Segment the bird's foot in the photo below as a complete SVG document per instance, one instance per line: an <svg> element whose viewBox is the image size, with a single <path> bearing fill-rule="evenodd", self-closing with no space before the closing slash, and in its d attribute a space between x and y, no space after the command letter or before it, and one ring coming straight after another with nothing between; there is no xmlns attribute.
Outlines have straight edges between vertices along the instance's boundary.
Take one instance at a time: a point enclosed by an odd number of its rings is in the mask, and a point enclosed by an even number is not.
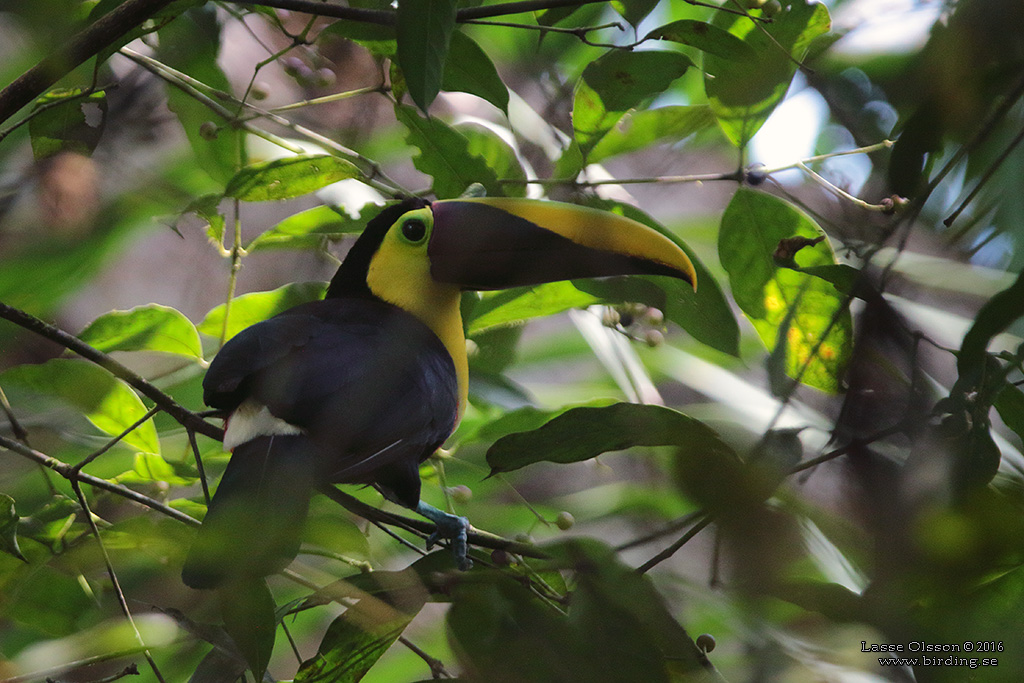
<svg viewBox="0 0 1024 683"><path fill-rule="evenodd" d="M469 522L467 518L447 513L425 503L421 501L417 504L416 512L433 522L437 530L426 540L426 546L428 550L442 539L449 540L456 565L461 571L466 571L473 566L473 562L467 556Z"/></svg>

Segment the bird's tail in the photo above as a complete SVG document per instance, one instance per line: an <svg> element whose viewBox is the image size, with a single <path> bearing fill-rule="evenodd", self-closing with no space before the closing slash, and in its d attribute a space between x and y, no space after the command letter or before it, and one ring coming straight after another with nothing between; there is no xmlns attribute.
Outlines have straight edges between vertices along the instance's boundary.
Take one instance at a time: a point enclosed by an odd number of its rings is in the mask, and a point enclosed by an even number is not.
<svg viewBox="0 0 1024 683"><path fill-rule="evenodd" d="M256 438L236 447L185 562L181 577L185 584L195 589L213 589L229 580L261 578L285 568L297 554L313 488L316 461L313 446L304 435L270 435Z"/></svg>

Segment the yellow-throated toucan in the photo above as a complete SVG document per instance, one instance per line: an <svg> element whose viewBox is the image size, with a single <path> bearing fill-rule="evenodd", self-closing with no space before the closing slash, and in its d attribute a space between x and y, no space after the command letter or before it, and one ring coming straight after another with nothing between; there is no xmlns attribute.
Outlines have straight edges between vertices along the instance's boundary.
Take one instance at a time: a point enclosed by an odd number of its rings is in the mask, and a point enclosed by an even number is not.
<svg viewBox="0 0 1024 683"><path fill-rule="evenodd" d="M676 244L645 225L605 212L564 204L528 200L489 198L436 201L409 199L381 211L368 224L333 277L324 299L299 305L240 332L223 346L212 362L203 382L205 403L227 414L224 447L233 454L182 570L183 582L194 588L215 588L229 579L256 579L283 569L296 556L312 490L324 482L372 484L386 497L423 515L437 524L438 536L450 539L460 568L466 568L467 520L421 504L418 468L453 432L465 407L468 389L468 364L459 302L462 290L488 290L580 278L636 274L667 275L696 283L692 263Z"/></svg>

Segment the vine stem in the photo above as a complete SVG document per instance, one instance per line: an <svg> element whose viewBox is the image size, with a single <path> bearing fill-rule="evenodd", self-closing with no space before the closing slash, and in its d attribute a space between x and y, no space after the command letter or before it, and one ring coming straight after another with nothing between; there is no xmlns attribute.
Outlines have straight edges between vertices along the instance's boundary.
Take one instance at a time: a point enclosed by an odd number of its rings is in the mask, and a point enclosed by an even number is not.
<svg viewBox="0 0 1024 683"><path fill-rule="evenodd" d="M0 302L0 317L55 343L102 367L115 376L124 381L155 403L184 427L219 441L223 435L222 429L206 421L196 414L188 410L147 380L106 354L80 340L76 337L21 310Z"/></svg>

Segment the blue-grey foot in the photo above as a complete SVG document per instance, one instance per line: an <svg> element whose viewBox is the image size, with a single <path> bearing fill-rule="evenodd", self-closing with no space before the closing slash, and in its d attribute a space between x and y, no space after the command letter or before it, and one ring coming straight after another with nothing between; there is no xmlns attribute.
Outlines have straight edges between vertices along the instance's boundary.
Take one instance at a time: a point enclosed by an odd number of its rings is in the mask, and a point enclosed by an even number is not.
<svg viewBox="0 0 1024 683"><path fill-rule="evenodd" d="M448 539L455 559L456 566L463 571L470 569L473 565L472 561L467 557L467 541L469 522L467 518L447 513L421 501L417 505L416 512L434 523L437 529L427 540L426 546L428 550L441 539Z"/></svg>

